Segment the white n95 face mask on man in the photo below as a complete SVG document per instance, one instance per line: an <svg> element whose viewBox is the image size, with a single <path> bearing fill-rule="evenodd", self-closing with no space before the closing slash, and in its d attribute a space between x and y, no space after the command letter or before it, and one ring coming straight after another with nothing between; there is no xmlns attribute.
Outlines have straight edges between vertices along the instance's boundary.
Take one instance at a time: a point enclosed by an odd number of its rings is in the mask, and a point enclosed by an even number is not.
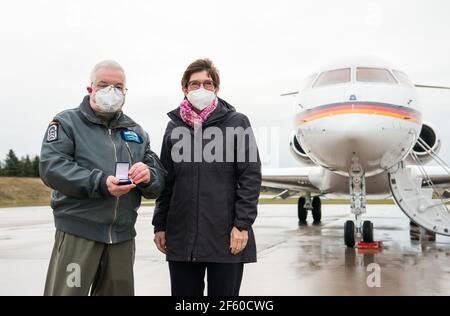
<svg viewBox="0 0 450 316"><path fill-rule="evenodd" d="M118 89L113 86L111 86L98 90L95 94L95 100L96 104L101 111L106 113L110 113L119 111L124 103L124 94Z"/></svg>
<svg viewBox="0 0 450 316"><path fill-rule="evenodd" d="M196 108L201 111L203 110L211 104L216 97L215 93L212 91L207 90L203 88L199 88L201 89L194 90L188 93L187 96L188 101Z"/></svg>

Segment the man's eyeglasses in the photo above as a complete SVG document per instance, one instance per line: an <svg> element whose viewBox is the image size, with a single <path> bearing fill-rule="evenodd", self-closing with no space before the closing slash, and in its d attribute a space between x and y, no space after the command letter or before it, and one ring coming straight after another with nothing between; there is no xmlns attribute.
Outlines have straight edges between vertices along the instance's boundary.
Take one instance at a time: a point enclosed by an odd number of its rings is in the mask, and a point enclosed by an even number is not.
<svg viewBox="0 0 450 316"><path fill-rule="evenodd" d="M215 89L215 85L214 81L210 80L206 80L202 82L195 80L188 82L188 88L192 90L196 90L200 88L203 84L204 89L209 90L213 90Z"/></svg>
<svg viewBox="0 0 450 316"><path fill-rule="evenodd" d="M94 86L97 91L106 88L113 86L116 89L120 91L125 95L127 93L128 89L123 87L124 86L118 85L114 86L112 85L102 84L98 84Z"/></svg>

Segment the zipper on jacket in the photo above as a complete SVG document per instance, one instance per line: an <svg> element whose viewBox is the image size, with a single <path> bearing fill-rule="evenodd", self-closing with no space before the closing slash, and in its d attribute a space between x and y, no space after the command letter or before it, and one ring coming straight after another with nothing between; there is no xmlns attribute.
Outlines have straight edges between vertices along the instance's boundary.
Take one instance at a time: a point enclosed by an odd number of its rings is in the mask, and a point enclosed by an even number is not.
<svg viewBox="0 0 450 316"><path fill-rule="evenodd" d="M109 241L111 245L112 243L112 231L113 225L114 225L117 218L117 211L120 197L116 197L116 201L113 214L113 220L110 226L109 233ZM108 129L109 137L113 146L115 158L115 160L116 164L118 161L117 153L117 149L112 137L112 130L110 129Z"/></svg>
<svg viewBox="0 0 450 316"><path fill-rule="evenodd" d="M133 155L129 146L127 142L125 142L125 143L128 153L131 165L133 165L134 159Z"/></svg>
<svg viewBox="0 0 450 316"><path fill-rule="evenodd" d="M195 262L196 260L196 258L194 256L195 251L198 237L199 225L199 202L200 196L199 192L200 188L200 164L197 164L197 206L196 208L197 218L196 233L192 250L191 257L191 261Z"/></svg>

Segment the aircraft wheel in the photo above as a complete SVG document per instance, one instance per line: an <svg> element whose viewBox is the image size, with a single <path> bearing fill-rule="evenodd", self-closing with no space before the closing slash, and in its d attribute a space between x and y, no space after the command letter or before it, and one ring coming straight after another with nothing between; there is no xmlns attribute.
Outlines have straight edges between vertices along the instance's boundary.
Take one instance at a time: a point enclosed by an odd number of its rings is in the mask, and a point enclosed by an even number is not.
<svg viewBox="0 0 450 316"><path fill-rule="evenodd" d="M355 245L355 225L353 221L350 220L346 222L344 226L344 237L345 245L350 248L353 248Z"/></svg>
<svg viewBox="0 0 450 316"><path fill-rule="evenodd" d="M363 241L366 243L371 243L374 241L373 232L373 223L370 221L365 221L364 220L362 229L363 231Z"/></svg>
<svg viewBox="0 0 450 316"><path fill-rule="evenodd" d="M321 221L321 201L320 197L314 197L312 203L313 211L312 209L312 214L314 221L315 224L319 224Z"/></svg>
<svg viewBox="0 0 450 316"><path fill-rule="evenodd" d="M305 201L306 201L304 197L300 197L298 201L298 211L299 225L304 225L308 222L306 222L308 212L306 208L305 210Z"/></svg>

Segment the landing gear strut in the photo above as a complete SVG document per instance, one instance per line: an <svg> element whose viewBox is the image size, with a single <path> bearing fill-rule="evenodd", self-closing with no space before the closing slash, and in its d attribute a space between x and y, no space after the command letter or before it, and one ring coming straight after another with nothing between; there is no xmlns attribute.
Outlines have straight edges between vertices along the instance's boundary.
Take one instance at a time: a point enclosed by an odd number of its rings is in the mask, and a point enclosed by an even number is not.
<svg viewBox="0 0 450 316"><path fill-rule="evenodd" d="M361 218L362 214L366 213L366 201L365 178L364 172L362 167L359 163L359 159L354 156L352 167L349 173L350 175L350 182L349 180L350 188L351 211L355 216L355 221L347 221L344 226L344 237L345 245L351 248L355 246L356 240L356 236L363 236L363 241L369 243L374 241L373 236L373 224L369 221L364 221L362 224Z"/></svg>
<svg viewBox="0 0 450 316"><path fill-rule="evenodd" d="M300 197L298 201L298 210L299 226L303 226L307 224L307 220L308 210L311 210L313 219L315 224L320 224L321 220L321 200L318 196L311 198L309 193L304 197Z"/></svg>

